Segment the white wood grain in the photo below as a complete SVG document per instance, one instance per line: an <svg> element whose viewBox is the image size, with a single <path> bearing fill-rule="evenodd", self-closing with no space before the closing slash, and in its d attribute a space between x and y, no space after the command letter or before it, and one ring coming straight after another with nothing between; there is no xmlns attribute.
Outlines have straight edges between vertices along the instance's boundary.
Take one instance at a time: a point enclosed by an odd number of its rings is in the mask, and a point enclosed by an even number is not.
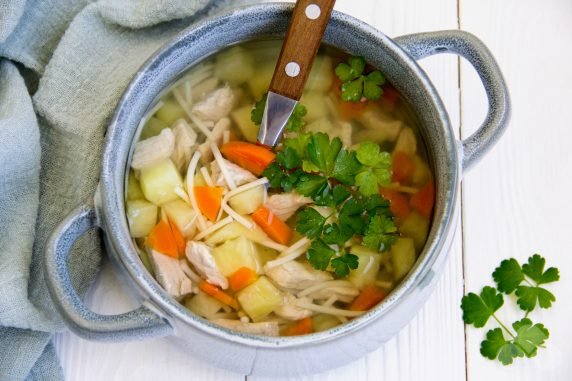
<svg viewBox="0 0 572 381"><path fill-rule="evenodd" d="M479 346L485 332L467 327L468 377L470 381L510 379L527 380L571 380L572 365L569 358L572 351L572 305L568 300L572 284L572 261L569 250L572 209L571 195L572 183L571 173L572 156L568 143L572 140L572 109L570 105L572 88L572 2L565 0L540 1L532 0L461 0L461 27L475 34L489 46L504 72L512 95L513 115L509 129L498 145L464 180L464 225L465 271L467 291L475 291L492 282L490 274L502 259L511 256L523 261L535 252L543 253L550 265L558 266L563 274L560 283L549 287L556 295L557 301L551 311L530 314L533 321L542 321L552 332L546 349L541 349L533 360L517 360L508 368L479 356ZM463 135L468 136L482 119L486 109L485 99L478 80L468 64L462 64L462 113ZM512 308L505 316L508 323L518 316ZM512 300L506 300L504 304L514 304Z"/></svg>
<svg viewBox="0 0 572 381"><path fill-rule="evenodd" d="M442 278L433 295L417 317L395 338L367 357L340 369L306 378L310 380L422 380L465 380L465 357L464 334L460 311L458 306L463 290L462 255L461 235L459 230ZM56 344L68 380L169 380L173 379L212 380L239 380L245 377L213 368L182 353L167 340L162 339L139 343L105 344L88 342L68 333L57 335ZM368 22L391 36L426 31L457 28L457 0L404 0L397 2L381 2L374 0L351 1L338 1L336 8ZM453 125L458 127L459 121L458 65L456 58L442 56L429 59L421 63L433 80L450 112ZM116 313L128 310L132 302L123 292L110 268L106 266L87 300L98 312ZM262 378L249 377L250 380L260 381Z"/></svg>

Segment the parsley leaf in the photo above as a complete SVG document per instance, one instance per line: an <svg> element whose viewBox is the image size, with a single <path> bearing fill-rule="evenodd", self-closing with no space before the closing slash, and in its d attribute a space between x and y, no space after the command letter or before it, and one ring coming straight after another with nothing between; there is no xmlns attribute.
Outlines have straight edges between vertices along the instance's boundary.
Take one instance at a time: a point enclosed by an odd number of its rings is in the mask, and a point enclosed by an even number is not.
<svg viewBox="0 0 572 381"><path fill-rule="evenodd" d="M307 114L307 110L305 106L300 103L297 103L294 109L285 126L285 131L297 132L301 131L304 124L303 117Z"/></svg>
<svg viewBox="0 0 572 381"><path fill-rule="evenodd" d="M307 253L307 258L312 267L319 270L326 270L330 263L331 258L334 256L336 252L320 239L313 240Z"/></svg>
<svg viewBox="0 0 572 381"><path fill-rule="evenodd" d="M284 140L284 146L295 150L298 155L301 159L305 159L307 156L307 146L309 142L310 138L312 134L310 133L298 133L296 137L289 137Z"/></svg>
<svg viewBox="0 0 572 381"><path fill-rule="evenodd" d="M348 58L348 63L341 63L336 67L335 72L338 77L343 81L348 81L360 77L360 76L365 68L366 63L364 57L353 56Z"/></svg>
<svg viewBox="0 0 572 381"><path fill-rule="evenodd" d="M550 292L542 287L526 286L520 286L516 289L517 303L522 310L527 311L532 311L536 306L537 300L540 307L546 309L551 307L553 302L556 300L555 296Z"/></svg>
<svg viewBox="0 0 572 381"><path fill-rule="evenodd" d="M383 216L392 217L390 210L390 206L389 201L383 199L380 194L375 194L364 199L364 207L367 211L370 216L379 215Z"/></svg>
<svg viewBox="0 0 572 381"><path fill-rule="evenodd" d="M373 71L365 77L364 82L363 96L367 99L372 100L376 100L380 98L383 93L381 86L385 83L385 79L382 74L378 71Z"/></svg>
<svg viewBox="0 0 572 381"><path fill-rule="evenodd" d="M310 239L314 239L318 238L322 234L322 230L327 219L321 215L316 209L309 207L298 213L297 218L296 231L303 234Z"/></svg>
<svg viewBox="0 0 572 381"><path fill-rule="evenodd" d="M488 320L503 304L503 296L491 287L487 286L483 288L480 294L470 293L462 298L461 307L463 311L463 319L465 323L472 324L477 328L482 327L486 324Z"/></svg>
<svg viewBox="0 0 572 381"><path fill-rule="evenodd" d="M521 283L524 279L524 274L520 265L514 258L510 258L502 261L499 267L497 267L493 273L493 279L497 282L498 290L507 294L512 293Z"/></svg>
<svg viewBox="0 0 572 381"><path fill-rule="evenodd" d="M378 100L383 93L381 86L385 83L385 79L381 72L376 70L366 75L363 74L366 64L364 57L350 57L347 63L341 63L337 65L335 72L338 77L343 83L341 86L341 96L344 101L358 102L365 98L371 100Z"/></svg>
<svg viewBox="0 0 572 381"><path fill-rule="evenodd" d="M294 109L285 126L286 131L300 132L304 124L303 118L307 113L306 107L299 103L297 103ZM267 93L256 103L251 112L251 119L254 123L258 125L262 123L265 108L268 94Z"/></svg>
<svg viewBox="0 0 572 381"><path fill-rule="evenodd" d="M496 268L493 274L493 278L497 283L499 291L510 294L516 290L517 303L522 310L531 312L536 307L537 303L542 308L550 308L552 304L556 299L554 295L544 288L538 286L545 283L549 283L559 280L559 274L558 269L552 267L544 271L545 263L545 259L539 255L535 254L529 258L527 263L522 266L513 258L501 262L500 266ZM525 275L532 279L536 284L534 285L525 278ZM525 281L530 285L521 285Z"/></svg>
<svg viewBox="0 0 572 381"><path fill-rule="evenodd" d="M353 198L349 198L343 205L339 213L338 217L341 229L345 232L356 234L363 234L366 226L366 222L362 215L364 210L363 205L363 201Z"/></svg>
<svg viewBox="0 0 572 381"><path fill-rule="evenodd" d="M323 227L323 234L322 238L325 243L330 244L335 244L341 247L349 240L352 236L351 232L343 232L339 225L335 223L331 224L328 224Z"/></svg>
<svg viewBox="0 0 572 381"><path fill-rule="evenodd" d="M386 251L397 239L396 233L397 229L392 219L386 216L380 216L378 215L371 218L362 241L363 245L375 251Z"/></svg>
<svg viewBox="0 0 572 381"><path fill-rule="evenodd" d="M351 194L346 188L340 185L336 185L333 189L332 194L333 198L333 202L336 206L340 204L348 198Z"/></svg>
<svg viewBox="0 0 572 381"><path fill-rule="evenodd" d="M523 357L524 353L521 348L520 348L513 343L506 340L500 327L487 331L486 339L481 344L480 352L483 356L492 360L497 359L504 365L512 364L514 358L519 357Z"/></svg>
<svg viewBox="0 0 572 381"><path fill-rule="evenodd" d="M301 194L305 196L313 196L321 192L324 188L328 186L327 180L324 176L313 174L306 173L302 173L297 180L295 187L296 191Z"/></svg>
<svg viewBox="0 0 572 381"><path fill-rule="evenodd" d="M545 259L538 254L535 254L528 259L528 263L523 265L522 268L523 273L535 281L539 285L554 282L559 280L559 272L557 268L552 267L543 272L546 263Z"/></svg>
<svg viewBox="0 0 572 381"><path fill-rule="evenodd" d="M387 152L381 152L379 145L371 142L366 142L361 144L357 150L356 155L357 160L363 165L362 169L355 178L356 185L359 187L359 192L366 196L378 193L379 186L388 185L391 180L391 165L392 167L391 155Z"/></svg>
<svg viewBox="0 0 572 381"><path fill-rule="evenodd" d="M271 188L280 188L283 180L286 176L282 169L278 163L274 161L266 167L262 175L268 179Z"/></svg>
<svg viewBox="0 0 572 381"><path fill-rule="evenodd" d="M302 165L302 161L294 148L286 147L283 151L276 153L276 161L281 165L287 169L293 169L298 168Z"/></svg>
<svg viewBox="0 0 572 381"><path fill-rule="evenodd" d="M268 93L264 94L260 100L256 102L251 112L251 118L252 122L258 125L262 123L263 116L267 98L267 94Z"/></svg>
<svg viewBox="0 0 572 381"><path fill-rule="evenodd" d="M339 277L346 277L349 273L351 269L356 269L358 266L358 258L356 255L347 253L341 256L332 260L331 264L334 269L335 274Z"/></svg>
<svg viewBox="0 0 572 381"><path fill-rule="evenodd" d="M311 162L307 160L303 160L302 163L302 167L303 171L311 173L312 172L318 173L320 170L316 165Z"/></svg>
<svg viewBox="0 0 572 381"><path fill-rule="evenodd" d="M377 179L370 169L365 171L361 172L355 177L355 183L358 187L360 193L366 196L377 194L379 190Z"/></svg>
<svg viewBox="0 0 572 381"><path fill-rule="evenodd" d="M307 148L308 156L311 162L325 175L329 177L333 170L336 159L342 147L342 143L339 138L335 138L330 142L328 135L321 132L311 135Z"/></svg>
<svg viewBox="0 0 572 381"><path fill-rule="evenodd" d="M355 179L355 173L357 173L361 167L360 163L357 160L355 152L341 149L337 155L334 163L334 167L332 171L331 176L346 185L354 185Z"/></svg>
<svg viewBox="0 0 572 381"><path fill-rule="evenodd" d="M350 102L348 101L359 103L363 95L364 79L360 76L359 78L343 83L341 87L341 97L343 101Z"/></svg>
<svg viewBox="0 0 572 381"><path fill-rule="evenodd" d="M521 320L513 323L513 327L516 332L516 336L512 341L505 338L501 328L496 328L487 332L486 339L481 344L481 354L486 357L493 360L497 358L504 365L512 364L514 358L527 356L529 358L536 356L538 347L543 345L549 336L549 331L540 323L533 325L532 321L526 317Z"/></svg>
<svg viewBox="0 0 572 381"><path fill-rule="evenodd" d="M549 331L545 328L543 324L538 323L533 325L532 321L526 317L521 320L513 323L513 327L517 334L516 338L514 339L514 343L521 349L528 358L536 356L538 347L544 344L549 337Z"/></svg>

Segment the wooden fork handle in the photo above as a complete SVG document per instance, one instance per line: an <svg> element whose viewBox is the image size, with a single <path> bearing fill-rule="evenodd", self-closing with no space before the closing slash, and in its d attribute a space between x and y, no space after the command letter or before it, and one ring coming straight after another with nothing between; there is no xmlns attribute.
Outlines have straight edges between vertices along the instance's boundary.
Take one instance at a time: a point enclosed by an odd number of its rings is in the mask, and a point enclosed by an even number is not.
<svg viewBox="0 0 572 381"><path fill-rule="evenodd" d="M301 96L313 62L319 47L336 0L298 0L295 5L286 36L270 86L269 90L292 99L299 100Z"/></svg>

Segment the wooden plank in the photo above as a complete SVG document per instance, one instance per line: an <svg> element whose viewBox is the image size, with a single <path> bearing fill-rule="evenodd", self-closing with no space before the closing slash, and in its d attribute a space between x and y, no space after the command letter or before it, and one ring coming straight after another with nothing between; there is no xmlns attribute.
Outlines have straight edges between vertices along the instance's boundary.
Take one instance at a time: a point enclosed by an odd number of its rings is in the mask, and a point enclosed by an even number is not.
<svg viewBox="0 0 572 381"><path fill-rule="evenodd" d="M513 116L509 129L500 142L465 178L464 195L465 274L468 291L475 291L492 282L490 274L503 258L514 257L522 261L535 252L543 253L550 265L558 266L562 272L562 279L557 285L547 287L554 292L558 300L551 310L530 314L533 321L541 321L552 331L546 349L540 349L536 359L516 360L509 368L481 357L479 347L486 331L467 327L468 380L495 380L508 378L522 380L569 380L572 364L568 358L572 350L572 331L568 328L572 317L572 304L567 302L567 294L572 288L572 258L569 253L572 179L570 169L572 154L567 143L572 140L572 108L569 101L572 88L572 3L568 0L539 1L531 0L461 0L461 28L475 34L487 44L497 58L507 80L513 101ZM462 64L463 135L468 136L482 119L486 111L486 103L479 81L468 64ZM503 317L508 324L522 316L511 308ZM505 304L515 304L507 300Z"/></svg>
<svg viewBox="0 0 572 381"><path fill-rule="evenodd" d="M365 358L338 369L301 379L307 381L384 380L400 381L429 379L434 380L465 380L465 354L464 335L459 304L463 291L462 262L462 247L459 226L459 231L453 244L444 273L432 296L416 318L395 338ZM457 1L445 0L427 2L408 0L396 2L381 2L374 0L361 0L358 2L338 1L335 9L347 13L376 27L388 35L395 37L403 34L457 28ZM422 61L422 66L427 72L439 91L445 104L449 110L453 126L459 126L458 60L452 56L437 56ZM251 381L264 381L277 380L259 377L247 377Z"/></svg>

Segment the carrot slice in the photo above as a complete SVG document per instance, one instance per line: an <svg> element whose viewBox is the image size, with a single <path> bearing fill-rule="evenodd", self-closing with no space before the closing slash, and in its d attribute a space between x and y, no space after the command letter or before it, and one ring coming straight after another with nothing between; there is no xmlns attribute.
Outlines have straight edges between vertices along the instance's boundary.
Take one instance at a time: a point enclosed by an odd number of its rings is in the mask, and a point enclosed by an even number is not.
<svg viewBox="0 0 572 381"><path fill-rule="evenodd" d="M230 141L222 146L220 150L225 157L232 162L248 170L259 177L266 168L275 158L275 154L266 148L258 145L240 141Z"/></svg>
<svg viewBox="0 0 572 381"><path fill-rule="evenodd" d="M182 234L174 223L170 220L169 219L169 223L175 243L176 243L179 254L179 258L185 255L186 241Z"/></svg>
<svg viewBox="0 0 572 381"><path fill-rule="evenodd" d="M351 305L349 309L353 311L366 311L370 309L376 305L386 297L387 295L386 291L380 288L373 285L369 285L364 288Z"/></svg>
<svg viewBox="0 0 572 381"><path fill-rule="evenodd" d="M404 152L398 151L393 154L392 163L392 172L393 170L392 180L397 182L404 183L408 181L414 173L415 169L415 163L411 157Z"/></svg>
<svg viewBox="0 0 572 381"><path fill-rule="evenodd" d="M251 269L247 267L241 267L229 277L229 284L231 289L236 292L249 285L254 282L257 278L256 272Z"/></svg>
<svg viewBox="0 0 572 381"><path fill-rule="evenodd" d="M428 218L430 217L433 209L435 198L435 191L434 182L431 180L424 186L415 194L411 198L410 203L413 208L418 211L424 216Z"/></svg>
<svg viewBox="0 0 572 381"><path fill-rule="evenodd" d="M200 282L199 287L202 291L223 303L224 304L228 305L237 311L239 308L238 302L231 296L223 291L218 287L211 284L203 280Z"/></svg>
<svg viewBox="0 0 572 381"><path fill-rule="evenodd" d="M252 218L270 238L279 243L285 245L290 241L293 235L292 229L285 223L273 214L270 210L263 206L261 206L252 214Z"/></svg>
<svg viewBox="0 0 572 381"><path fill-rule="evenodd" d="M395 190L386 188L381 188L380 193L384 199L388 200L390 204L390 210L394 216L398 218L403 219L407 218L411 211L409 203L406 197L401 193Z"/></svg>
<svg viewBox="0 0 572 381"><path fill-rule="evenodd" d="M379 100L380 104L384 110L389 111L393 111L395 108L399 100L399 94L397 90L393 86L389 85L385 85L383 88L383 93Z"/></svg>
<svg viewBox="0 0 572 381"><path fill-rule="evenodd" d="M288 327L282 332L283 336L296 336L300 335L309 334L314 331L313 326L313 320L309 317L300 320Z"/></svg>
<svg viewBox="0 0 572 381"><path fill-rule="evenodd" d="M354 119L361 115L369 106L369 102L366 101L362 102L340 101L338 106L340 118L343 120L349 120Z"/></svg>
<svg viewBox="0 0 572 381"><path fill-rule="evenodd" d="M149 234L146 241L147 245L153 249L161 253L178 259L180 255L177 243L172 230L167 221L161 220L153 229Z"/></svg>
<svg viewBox="0 0 572 381"><path fill-rule="evenodd" d="M224 189L223 187L195 186L194 189L194 193L197 203L199 209L209 220L214 221L216 220L219 210L221 206L222 196Z"/></svg>

